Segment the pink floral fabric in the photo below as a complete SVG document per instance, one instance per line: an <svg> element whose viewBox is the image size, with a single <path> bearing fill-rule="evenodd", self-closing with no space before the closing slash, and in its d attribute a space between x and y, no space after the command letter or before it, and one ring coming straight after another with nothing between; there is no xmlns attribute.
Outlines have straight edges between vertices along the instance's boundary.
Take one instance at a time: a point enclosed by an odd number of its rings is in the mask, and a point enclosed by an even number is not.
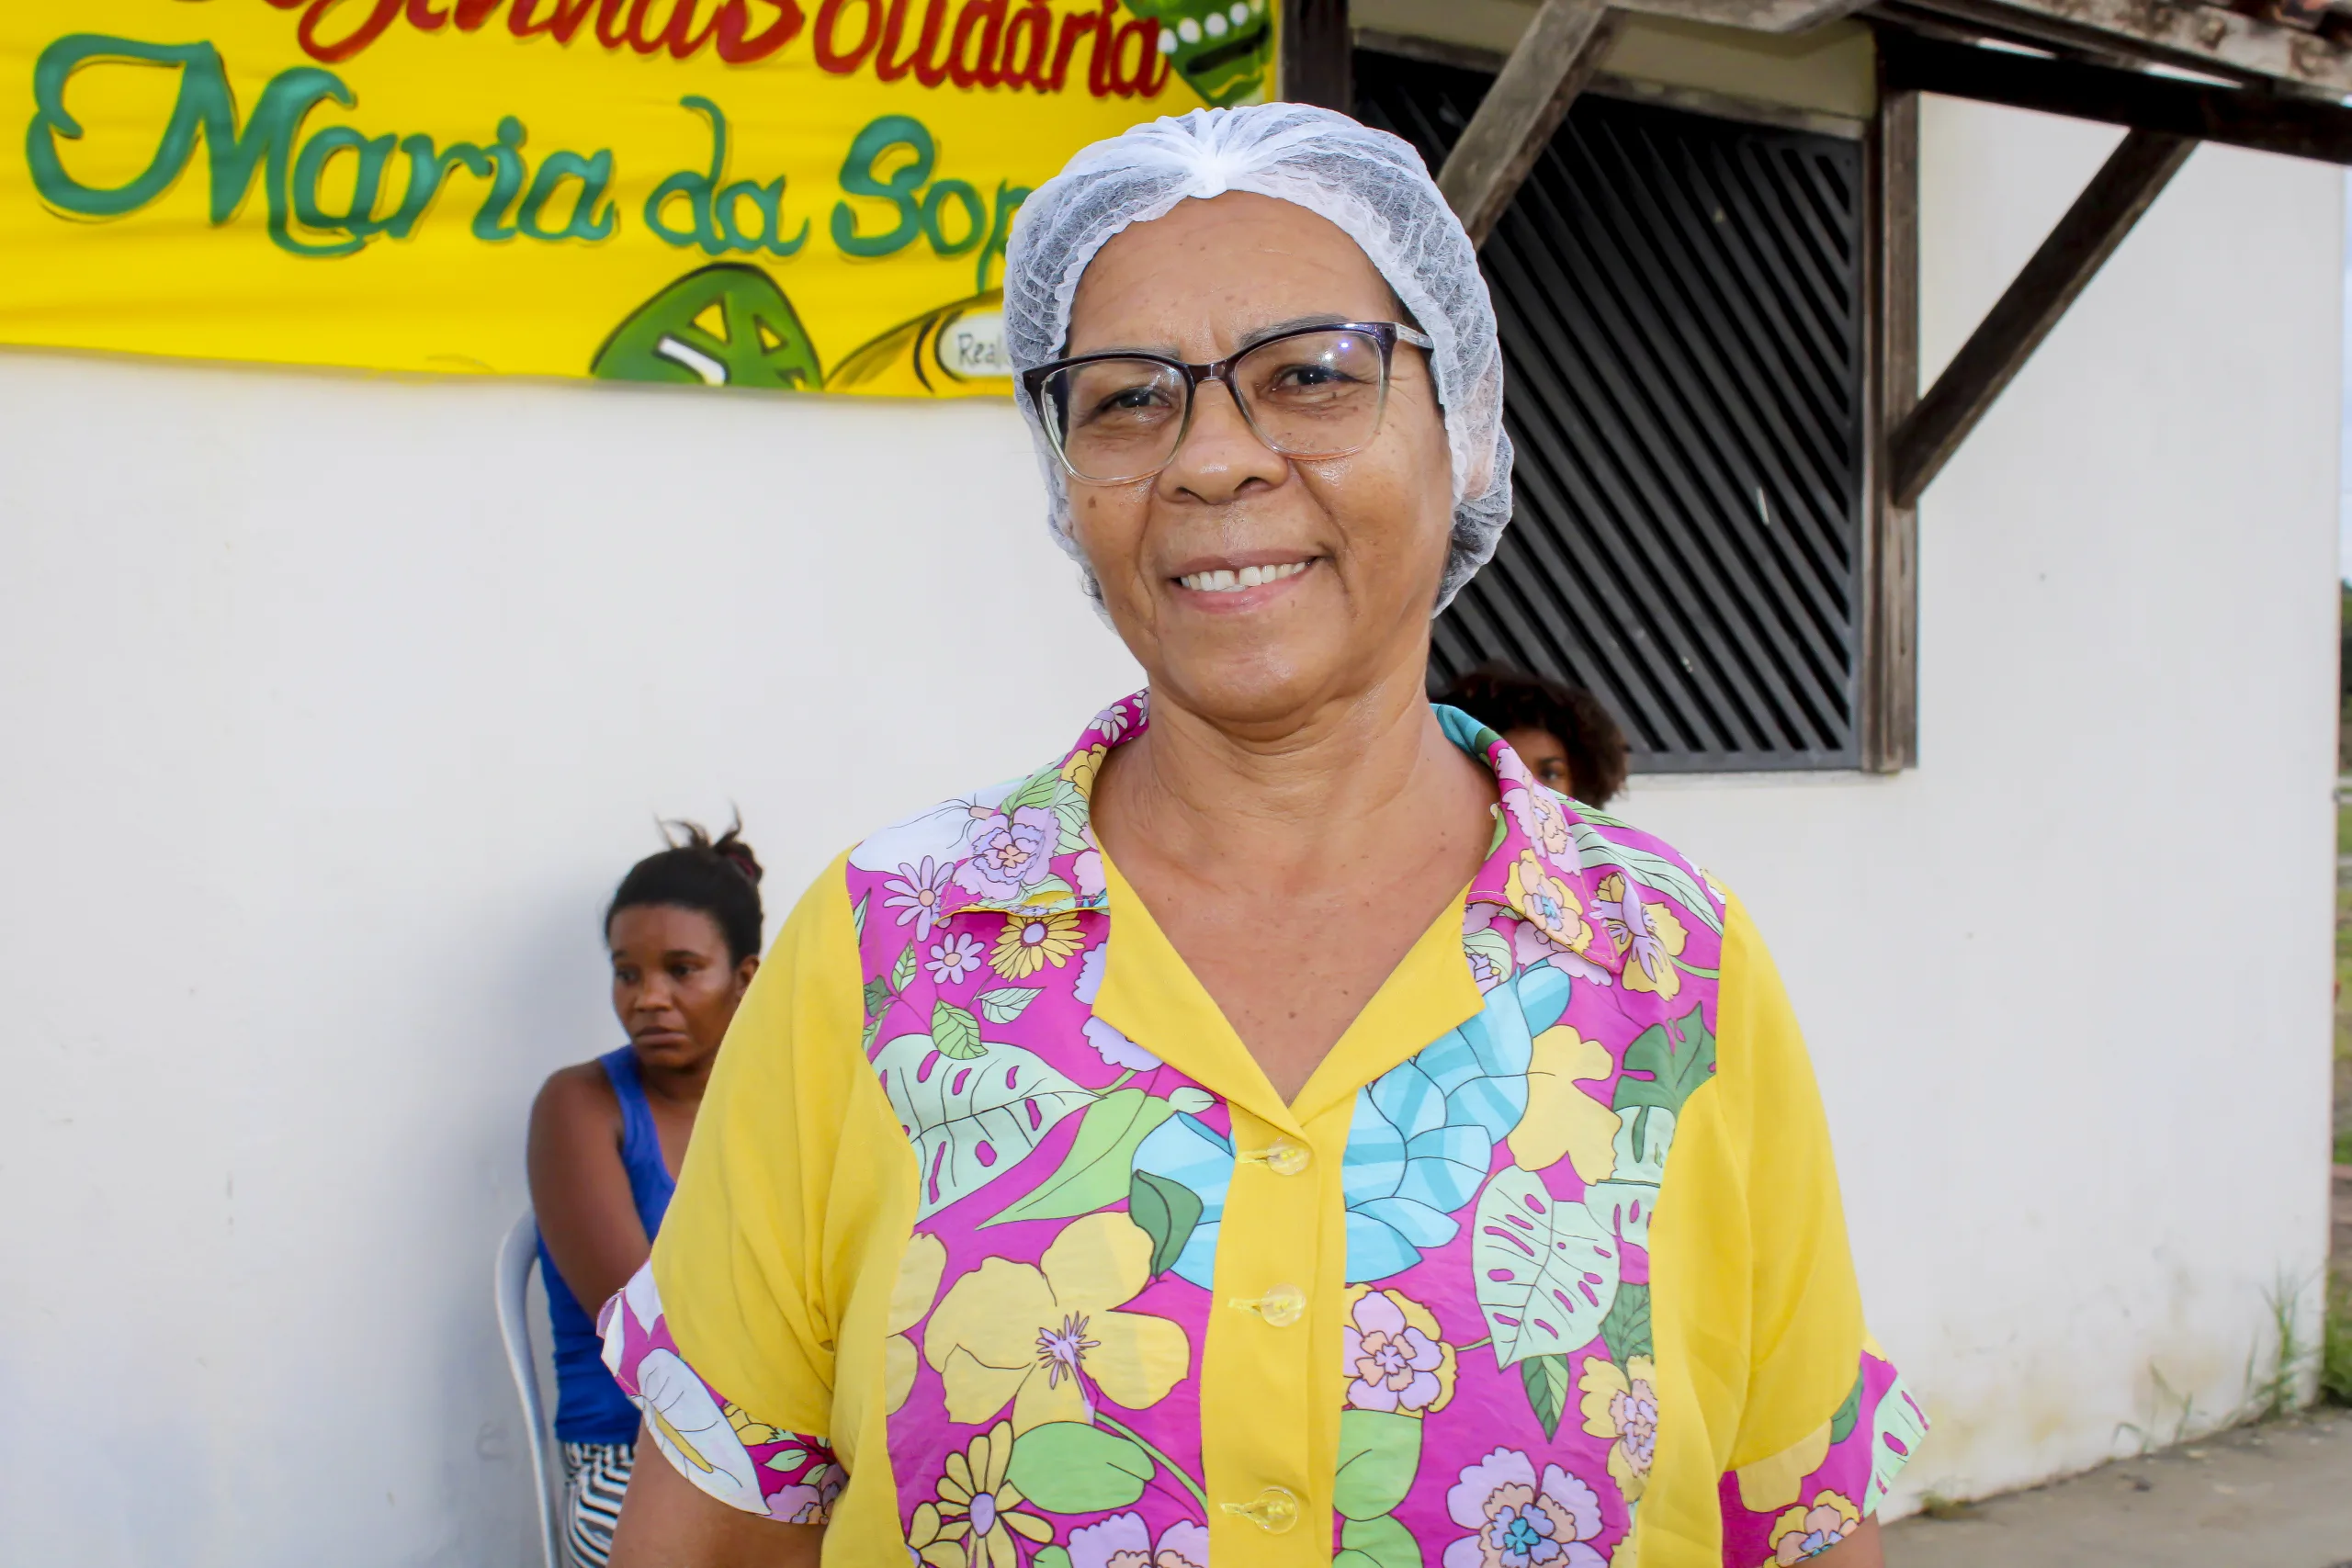
<svg viewBox="0 0 2352 1568"><path fill-rule="evenodd" d="M1852 1394L1832 1419L1823 1458L1796 1485L1793 1499L1783 1506L1760 1510L1748 1507L1736 1476L1724 1476L1720 1488L1727 1563L1786 1566L1819 1554L1845 1540L1876 1506L1928 1428L1928 1419L1890 1363L1866 1349Z"/></svg>
<svg viewBox="0 0 2352 1568"><path fill-rule="evenodd" d="M645 1430L673 1464L702 1489L733 1506L794 1524L825 1524L847 1477L825 1438L779 1430L756 1421L707 1385L682 1359L663 1317L650 1265L603 1306L599 1319L605 1364L625 1393L643 1415Z"/></svg>
<svg viewBox="0 0 2352 1568"><path fill-rule="evenodd" d="M1102 758L1149 722L1142 694L1112 705L1056 766L901 822L853 850L847 866L865 996L863 1049L919 1163L916 1218L891 1329L906 1342L889 1393L888 1454L910 1559L947 1568L1205 1568L1210 1514L1197 1384L1227 1187L1241 1154L1224 1100L1092 1013L1113 928L1087 799ZM1647 1239L1678 1120L1713 1076L1724 904L1668 846L1544 791L1494 732L1441 708L1448 735L1495 769L1500 799L1492 848L1465 900L1462 950L1485 1010L1359 1089L1343 1160L1346 1252L1340 1477L1329 1539L1349 1568L1622 1568L1659 1447ZM739 1507L820 1515L840 1480L820 1439L757 1430L675 1357L646 1275L613 1310L607 1358L656 1430L673 1463ZM1751 1513L1732 1478L1721 1489L1728 1568L1797 1562L1833 1544L1878 1503L1925 1423L1884 1361L1869 1357L1797 1507Z"/></svg>

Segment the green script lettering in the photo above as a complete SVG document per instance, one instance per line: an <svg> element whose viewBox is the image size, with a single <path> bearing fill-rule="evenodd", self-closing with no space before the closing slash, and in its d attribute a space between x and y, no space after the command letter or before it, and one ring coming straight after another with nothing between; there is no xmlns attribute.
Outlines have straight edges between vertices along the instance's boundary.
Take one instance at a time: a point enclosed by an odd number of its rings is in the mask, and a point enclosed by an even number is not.
<svg viewBox="0 0 2352 1568"><path fill-rule="evenodd" d="M332 245L312 245L291 235L289 164L301 124L317 105L327 98L349 107L356 100L349 87L331 73L311 66L288 69L268 82L242 131L220 57L211 44L155 45L97 34L75 34L57 39L37 59L34 76L35 114L27 133L27 157L36 189L49 205L82 217L119 217L156 199L175 182L189 161L199 129L207 144L210 175L210 222L228 223L241 207L258 170L264 170L269 235L279 246L300 255L346 254L363 243L357 236ZM154 158L140 176L111 189L83 185L65 171L57 141L79 140L84 129L63 106L64 89L74 72L97 62L174 67L181 71L180 91Z"/></svg>
<svg viewBox="0 0 2352 1568"><path fill-rule="evenodd" d="M304 257L348 255L379 234L405 241L429 209L455 167L488 184L469 230L480 240L602 241L615 232L618 218L607 193L614 175L613 153L550 152L534 174L523 151L528 133L519 118L503 117L489 146L459 141L439 150L429 136L368 136L349 126L329 125L304 138L304 123L322 102L356 107L355 93L333 73L307 65L284 71L267 82L242 128L221 58L211 43L160 45L95 33L61 37L42 51L35 65L35 113L26 137L27 160L36 189L51 209L80 217L108 219L125 216L162 197L187 170L200 134L208 152L210 220L216 227L232 221L258 176L263 183L270 239L281 248ZM60 143L80 140L85 129L64 106L69 82L84 67L102 62L177 70L179 91L152 161L137 176L116 187L85 185L65 168ZM339 155L352 159L351 196L342 211L324 207L320 187ZM387 216L378 216L394 152L405 154L408 179L398 206ZM568 183L577 188L568 218L557 225L549 218ZM296 227L337 238L320 243L296 235Z"/></svg>
<svg viewBox="0 0 2352 1568"><path fill-rule="evenodd" d="M663 178L648 199L643 212L647 225L666 243L674 246L697 245L707 254L767 253L790 257L804 246L811 225L805 218L795 237L784 238L782 206L786 181L783 175L764 185L745 179L723 185L729 156L729 130L725 114L715 102L697 94L681 98L682 105L707 117L711 126L712 152L707 171L682 171ZM666 216L673 203L684 199L694 220L691 229L671 228ZM763 222L759 231L747 231L736 222L742 203L748 200Z"/></svg>

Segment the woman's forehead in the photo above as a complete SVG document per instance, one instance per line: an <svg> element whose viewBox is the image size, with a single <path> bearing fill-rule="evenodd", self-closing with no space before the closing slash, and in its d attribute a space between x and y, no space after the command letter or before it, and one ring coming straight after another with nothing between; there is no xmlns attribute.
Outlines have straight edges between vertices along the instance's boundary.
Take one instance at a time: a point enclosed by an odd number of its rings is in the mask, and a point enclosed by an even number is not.
<svg viewBox="0 0 2352 1568"><path fill-rule="evenodd" d="M1073 299L1069 332L1072 352L1091 351L1080 339L1211 322L1222 332L1253 335L1295 322L1395 313L1396 295L1362 247L1329 220L1300 205L1249 192L1228 192L1209 199L1187 199L1160 218L1130 225L1107 242L1087 267Z"/></svg>

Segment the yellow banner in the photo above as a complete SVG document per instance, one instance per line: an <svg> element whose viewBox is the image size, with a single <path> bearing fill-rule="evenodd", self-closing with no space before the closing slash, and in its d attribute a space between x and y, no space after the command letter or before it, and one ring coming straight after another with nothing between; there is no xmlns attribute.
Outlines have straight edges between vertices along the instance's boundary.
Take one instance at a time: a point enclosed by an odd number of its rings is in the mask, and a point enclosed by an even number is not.
<svg viewBox="0 0 2352 1568"><path fill-rule="evenodd" d="M0 8L0 79L24 136L0 158L0 342L242 360L928 395L1007 391L1000 307L1003 243L1019 202L1081 145L1146 118L1273 95L1277 0L7 0Z"/></svg>

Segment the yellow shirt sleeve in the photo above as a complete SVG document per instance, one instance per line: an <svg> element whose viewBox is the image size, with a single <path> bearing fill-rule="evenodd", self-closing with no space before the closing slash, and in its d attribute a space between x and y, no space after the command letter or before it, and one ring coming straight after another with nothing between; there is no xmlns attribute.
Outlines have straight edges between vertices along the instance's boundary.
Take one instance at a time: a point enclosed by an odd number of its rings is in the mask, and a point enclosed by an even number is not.
<svg viewBox="0 0 2352 1568"><path fill-rule="evenodd" d="M1643 1518L1645 1563L1720 1562L1721 1523L1715 1508L1720 1476L1821 1438L1855 1386L1865 1332L1825 1113L1804 1040L1774 964L1743 906L1728 898L1715 1023L1717 1070L1711 1083L1690 1096L1675 1135L1652 1233L1653 1303L1666 1309L1655 1325L1662 1410L1657 1463L1673 1483L1657 1484Z"/></svg>
<svg viewBox="0 0 2352 1568"><path fill-rule="evenodd" d="M750 987L723 1044L651 1261L662 1303L681 1354L705 1382L756 1421L787 1430L833 1438L852 1449L879 1389L880 1343L854 1330L880 1321L913 1210L914 1160L863 1052L864 1007L855 926L839 859L801 897Z"/></svg>

